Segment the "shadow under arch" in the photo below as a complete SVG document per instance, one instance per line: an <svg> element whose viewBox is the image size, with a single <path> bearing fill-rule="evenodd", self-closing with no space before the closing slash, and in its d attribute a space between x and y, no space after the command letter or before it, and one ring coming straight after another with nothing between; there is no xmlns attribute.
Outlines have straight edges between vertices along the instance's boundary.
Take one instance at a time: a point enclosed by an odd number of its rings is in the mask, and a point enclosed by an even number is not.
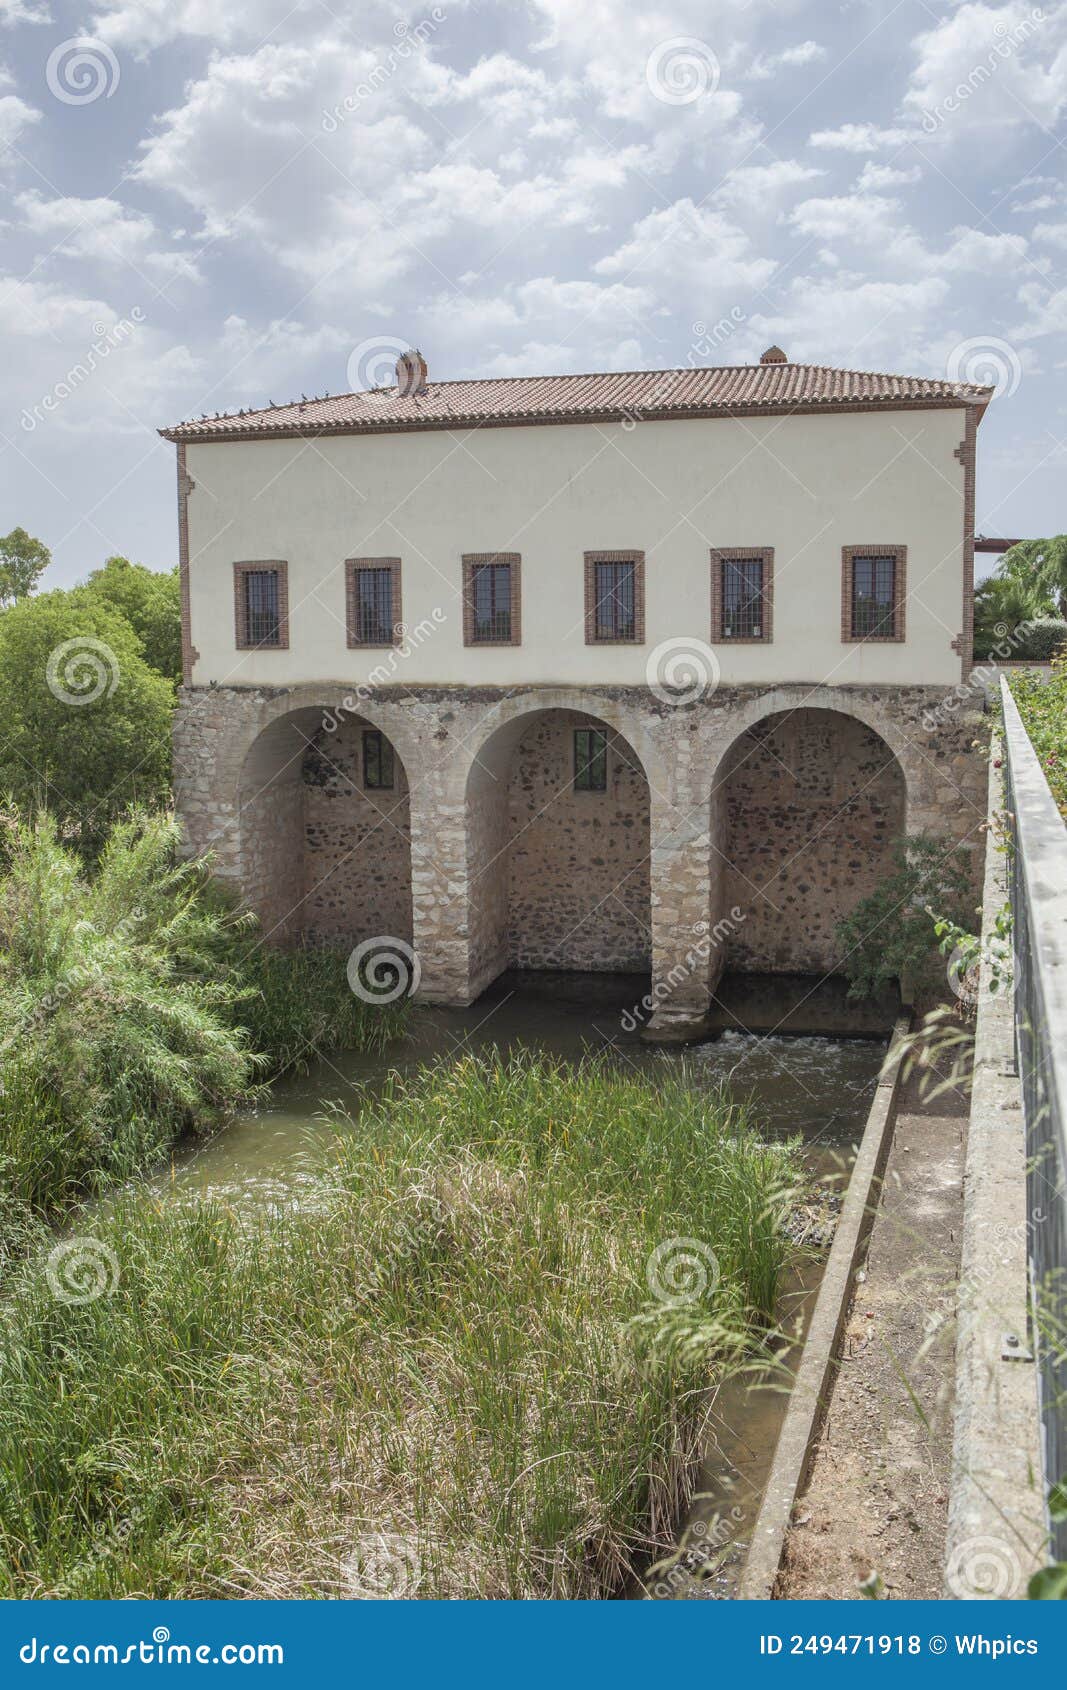
<svg viewBox="0 0 1067 1690"><path fill-rule="evenodd" d="M892 866L893 843L907 832L909 783L898 752L863 715L822 703L764 710L722 748L711 796L711 828L719 854L719 911L741 912L731 920L725 966L744 972L829 974L841 971L843 960L835 929L863 898L876 889Z"/></svg>
<svg viewBox="0 0 1067 1690"><path fill-rule="evenodd" d="M552 702L521 708L490 728L474 756L466 779L465 814L467 844L469 948L473 993L477 995L506 968L646 973L650 965L650 793L644 763L627 736L605 716ZM580 790L575 771L591 747L576 735L590 731L603 737L603 787L598 757L591 790Z"/></svg>
<svg viewBox="0 0 1067 1690"><path fill-rule="evenodd" d="M350 948L363 937L391 937L410 942L412 929L410 812L408 780L404 763L389 734L367 716L310 704L286 711L265 726L249 748L242 763L237 796L240 876L243 900L259 917L263 942L278 945L302 942Z"/></svg>

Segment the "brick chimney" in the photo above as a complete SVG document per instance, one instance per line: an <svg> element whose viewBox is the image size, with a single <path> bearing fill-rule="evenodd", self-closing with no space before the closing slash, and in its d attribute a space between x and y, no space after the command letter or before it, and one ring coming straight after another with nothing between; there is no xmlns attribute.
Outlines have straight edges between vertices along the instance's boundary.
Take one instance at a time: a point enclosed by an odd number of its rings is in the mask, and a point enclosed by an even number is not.
<svg viewBox="0 0 1067 1690"><path fill-rule="evenodd" d="M782 349L776 345L771 345L762 355L760 359L760 364L764 365L784 363L788 362L786 355Z"/></svg>
<svg viewBox="0 0 1067 1690"><path fill-rule="evenodd" d="M399 397L410 397L425 391L428 370L426 360L418 349L411 349L404 352L398 357L396 369L397 393Z"/></svg>

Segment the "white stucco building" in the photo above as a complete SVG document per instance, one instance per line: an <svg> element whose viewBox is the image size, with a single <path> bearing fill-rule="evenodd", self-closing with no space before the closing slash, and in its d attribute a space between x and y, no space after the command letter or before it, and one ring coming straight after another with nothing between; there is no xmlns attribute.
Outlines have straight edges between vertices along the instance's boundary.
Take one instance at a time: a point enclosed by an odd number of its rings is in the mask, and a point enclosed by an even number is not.
<svg viewBox="0 0 1067 1690"><path fill-rule="evenodd" d="M893 837L919 828L966 841L976 777L954 692L970 661L975 434L991 390L947 382L793 365L772 347L758 366L432 383L418 353L401 359L395 387L185 423L162 432L177 444L186 687L177 733L179 803L192 846L207 847L275 936L349 943L381 935L414 947L426 996L469 1002L505 965L653 969L661 1022L698 1018L722 966L835 968L835 922L877 878Z"/></svg>

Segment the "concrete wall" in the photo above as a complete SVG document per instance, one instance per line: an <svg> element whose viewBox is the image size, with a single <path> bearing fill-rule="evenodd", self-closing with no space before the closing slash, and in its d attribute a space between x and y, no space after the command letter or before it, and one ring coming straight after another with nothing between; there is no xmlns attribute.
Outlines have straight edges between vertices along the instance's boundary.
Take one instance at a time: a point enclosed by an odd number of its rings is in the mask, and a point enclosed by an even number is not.
<svg viewBox="0 0 1067 1690"><path fill-rule="evenodd" d="M461 435L433 432L293 441L193 444L187 448L189 563L194 684L248 687L365 682L389 654L346 648L344 560L355 555L401 557L403 614L414 647L376 684L644 686L649 652L671 636L710 637L710 548L774 547L774 642L717 647L724 684L952 684L962 667L953 643L963 629L965 466L956 454L966 434L963 409L857 414L482 429ZM875 544L907 546L907 638L903 644L841 643L841 548ZM638 549L646 553L646 637L644 646L586 646L583 607L583 551ZM522 645L474 650L462 646L461 555L499 549L518 551L522 560ZM234 636L233 562L281 558L288 562L290 648L238 653Z"/></svg>

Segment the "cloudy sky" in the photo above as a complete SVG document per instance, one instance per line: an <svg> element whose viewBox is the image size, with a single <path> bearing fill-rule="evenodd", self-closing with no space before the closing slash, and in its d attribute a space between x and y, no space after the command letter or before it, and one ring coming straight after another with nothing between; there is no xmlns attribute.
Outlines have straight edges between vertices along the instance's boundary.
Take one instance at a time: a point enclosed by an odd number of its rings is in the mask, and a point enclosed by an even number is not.
<svg viewBox="0 0 1067 1690"><path fill-rule="evenodd" d="M999 392L979 434L978 529L1037 536L1067 528L1067 159L1061 119L1067 104L1067 8L936 0L669 0L659 8L612 0L448 0L413 8L385 0L0 0L0 140L4 385L0 533L19 522L53 547L52 584L70 583L115 550L160 568L176 561L173 449L154 430L187 416L373 384L399 345L421 345L434 377L683 365L712 333L717 363L751 363L772 340L793 360L996 382Z"/></svg>

